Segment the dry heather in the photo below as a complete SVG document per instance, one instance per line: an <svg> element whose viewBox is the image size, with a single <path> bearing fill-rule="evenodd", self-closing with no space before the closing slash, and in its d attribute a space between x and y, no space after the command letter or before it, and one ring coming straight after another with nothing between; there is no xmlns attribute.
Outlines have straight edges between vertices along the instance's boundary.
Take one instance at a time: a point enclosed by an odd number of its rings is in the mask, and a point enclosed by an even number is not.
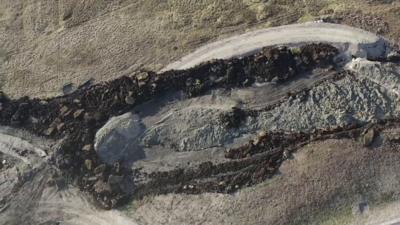
<svg viewBox="0 0 400 225"><path fill-rule="evenodd" d="M186 54L202 44L236 33L240 33L250 29L313 20L321 16L346 16L360 8L367 16L371 14L372 22L357 25L376 32L380 23L373 23L377 15L390 26L383 33L393 39L398 38L400 4L387 1L338 0L334 1L322 0L229 0L167 0L163 1L155 0L61 0L57 1L41 0L0 0L0 88L14 98L26 95L37 97L55 96L60 93L63 85L71 83L76 86L92 77L97 81L112 79L121 75L128 75L140 69L149 69L156 70ZM344 18L343 23L351 23L358 20ZM364 14L356 13L360 17Z"/></svg>

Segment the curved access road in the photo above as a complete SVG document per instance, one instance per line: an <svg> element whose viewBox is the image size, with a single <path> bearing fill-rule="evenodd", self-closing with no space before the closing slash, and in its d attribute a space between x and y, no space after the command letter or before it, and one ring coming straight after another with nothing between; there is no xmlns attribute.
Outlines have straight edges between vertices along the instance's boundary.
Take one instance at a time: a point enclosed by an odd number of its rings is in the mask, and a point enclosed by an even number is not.
<svg viewBox="0 0 400 225"><path fill-rule="evenodd" d="M161 70L164 71L173 69L177 70L190 68L203 62L215 59L226 59L234 57L246 55L267 46L294 44L313 42L338 43L348 43L355 46L358 49L363 48L370 56L379 56L386 53L386 42L375 34L356 28L344 25L336 24L311 22L309 23L289 25L272 28L258 30L235 36L208 44L198 49L192 53L169 65Z"/></svg>

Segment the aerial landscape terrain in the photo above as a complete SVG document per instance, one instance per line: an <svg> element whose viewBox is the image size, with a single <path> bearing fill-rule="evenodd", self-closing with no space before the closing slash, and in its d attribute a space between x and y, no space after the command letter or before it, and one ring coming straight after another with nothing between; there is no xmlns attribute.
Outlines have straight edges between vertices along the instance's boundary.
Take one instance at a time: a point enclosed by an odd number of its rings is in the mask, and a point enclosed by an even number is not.
<svg viewBox="0 0 400 225"><path fill-rule="evenodd" d="M0 224L11 225L95 225L115 224L120 225L193 224L210 225L293 224L338 225L349 224L400 225L400 1L394 0L111 0L0 0Z"/></svg>

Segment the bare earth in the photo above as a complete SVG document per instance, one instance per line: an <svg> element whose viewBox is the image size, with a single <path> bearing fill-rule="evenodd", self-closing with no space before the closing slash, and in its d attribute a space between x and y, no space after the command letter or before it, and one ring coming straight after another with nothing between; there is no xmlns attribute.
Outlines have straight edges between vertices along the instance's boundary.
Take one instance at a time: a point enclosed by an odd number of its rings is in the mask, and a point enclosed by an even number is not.
<svg viewBox="0 0 400 225"><path fill-rule="evenodd" d="M297 152L294 158L284 163L280 170L280 174L271 180L252 188L245 189L234 195L205 194L198 196L175 195L157 196L146 200L138 204L136 212L132 213L143 224L379 224L393 220L399 216L397 210L379 211L386 204L398 199L400 185L398 172L400 168L398 153L386 148L374 149L368 149L353 141L332 141L310 144ZM370 212L362 214L358 211L359 203L368 202ZM383 199L390 202L383 204L379 203Z"/></svg>
<svg viewBox="0 0 400 225"><path fill-rule="evenodd" d="M62 87L71 82L75 87L92 78L97 82L132 74L141 69L161 70L186 68L216 57L225 58L248 53L268 44L282 44L315 41L360 44L381 43L380 38L371 33L345 26L316 23L293 25L284 28L264 29L273 26L316 20L320 18L343 16L342 23L356 26L382 35L396 43L400 40L400 1L334 0L290 0L280 1L236 0L229 2L221 0L171 0L161 2L157 0L68 0L52 1L0 0L0 90L12 97L48 97L62 94ZM388 144L387 139L398 139L400 129L385 129L372 148L363 147L362 140L330 140L311 143L299 149L292 158L284 162L276 176L254 187L245 188L232 195L211 193L195 195L173 194L147 197L130 203L126 208L106 212L93 206L85 194L71 186L61 187L48 185L53 168L47 164L49 158L48 151L55 143L25 133L0 127L0 157L2 165L0 177L0 224L45 224L49 221L57 221L63 224L137 224L141 225L166 224L340 224L395 224L399 222L400 201L400 159L399 148ZM356 78L322 84L314 89L315 93L325 93L320 100L309 102L285 102L273 114L264 118L285 118L266 125L268 130L274 127L297 129L315 121L323 127L330 115L340 121L342 109L352 109L354 119L367 122L400 114L398 85L400 81L399 65L368 62L364 59L356 59L347 67L358 74ZM154 158L149 157L139 162L143 165L158 165L177 166L176 155L194 159L203 153L156 152ZM270 92L256 92L252 90L236 90L231 93L248 98ZM228 108L235 102L211 97L217 106ZM182 117L162 120L161 125L176 125ZM293 88L303 87L308 78L291 84ZM369 52L385 52L385 46L378 45ZM181 113L188 118L187 128L190 135L190 114ZM356 18L370 18L365 24ZM172 137L175 130L165 126ZM218 154L206 154L205 160ZM148 117L147 125L154 123ZM210 43L194 52L197 47ZM198 108L204 108L204 104L197 104ZM261 102L250 102L255 106ZM199 126L206 124L198 120ZM177 142L182 139L176 135Z"/></svg>
<svg viewBox="0 0 400 225"><path fill-rule="evenodd" d="M187 69L200 63L215 59L225 59L233 57L237 57L255 52L263 47L279 45L297 44L311 42L336 43L346 43L354 45L358 48L358 45L369 45L371 49L370 52L375 52L376 55L384 54L386 49L382 40L379 44L379 37L369 32L343 25L310 22L312 23L289 25L266 29L258 30L218 41L204 46L198 49L194 52L167 66L163 69L164 71L174 69Z"/></svg>

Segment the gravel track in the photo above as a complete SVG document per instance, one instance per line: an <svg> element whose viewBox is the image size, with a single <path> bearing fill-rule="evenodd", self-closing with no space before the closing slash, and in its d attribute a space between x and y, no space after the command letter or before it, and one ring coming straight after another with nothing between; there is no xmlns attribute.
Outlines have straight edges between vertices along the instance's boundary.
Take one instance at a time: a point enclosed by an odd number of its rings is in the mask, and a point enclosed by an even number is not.
<svg viewBox="0 0 400 225"><path fill-rule="evenodd" d="M311 42L344 43L348 43L355 46L359 46L366 49L371 56L377 56L386 52L385 42L379 37L369 32L359 29L344 25L325 23L307 23L299 24L289 25L259 30L254 31L224 39L204 46L198 49L192 53L184 57L180 60L166 66L162 71L174 69L177 70L187 69L203 62L215 59L225 59L249 54L267 46L297 44Z"/></svg>

